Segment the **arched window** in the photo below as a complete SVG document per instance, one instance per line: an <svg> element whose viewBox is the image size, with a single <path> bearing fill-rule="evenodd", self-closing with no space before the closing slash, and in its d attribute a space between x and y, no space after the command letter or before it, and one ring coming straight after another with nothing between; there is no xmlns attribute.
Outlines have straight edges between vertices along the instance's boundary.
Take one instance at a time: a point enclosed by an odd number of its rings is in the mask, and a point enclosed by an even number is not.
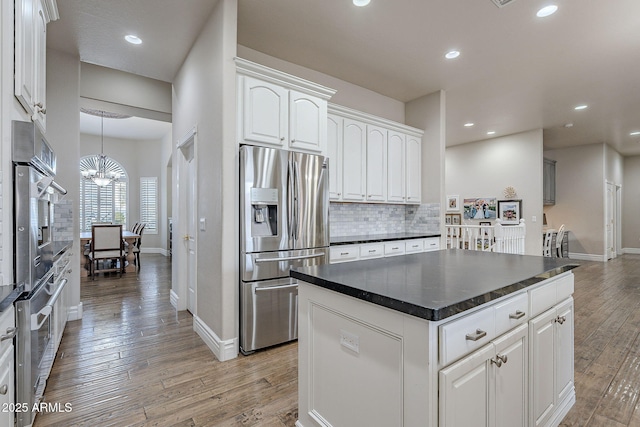
<svg viewBox="0 0 640 427"><path fill-rule="evenodd" d="M106 158L106 173L113 172L120 178L101 188L91 180L81 177L80 184L80 219L81 231L91 231L92 223L107 223L122 224L125 230L127 226L127 220L128 178L125 169L117 162L111 158ZM98 170L99 155L93 155L80 158L80 172L92 170Z"/></svg>

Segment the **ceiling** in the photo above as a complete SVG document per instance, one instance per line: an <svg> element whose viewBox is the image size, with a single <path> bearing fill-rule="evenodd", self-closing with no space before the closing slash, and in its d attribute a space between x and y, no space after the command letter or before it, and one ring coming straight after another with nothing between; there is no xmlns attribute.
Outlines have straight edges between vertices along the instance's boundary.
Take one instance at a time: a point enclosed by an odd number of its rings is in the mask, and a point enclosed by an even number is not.
<svg viewBox="0 0 640 427"><path fill-rule="evenodd" d="M101 117L80 112L80 133L95 135L102 135L113 138L136 140L160 140L171 132L172 124L167 122L153 120L139 117L117 118L104 118L104 124L101 123Z"/></svg>
<svg viewBox="0 0 640 427"><path fill-rule="evenodd" d="M238 42L250 48L336 77L401 101L408 101L439 90L446 90L446 139L449 146L543 127L545 149L593 143L607 143L624 155L640 155L640 136L629 136L630 131L640 131L640 74L637 70L640 57L640 2L636 0L618 0L611 2L576 0L555 0L559 12L545 18L536 18L536 11L553 0L516 0L500 9L490 0L374 0L366 7L355 7L350 0L301 1L297 0L238 0ZM80 55L81 60L166 81L172 80L216 2L211 0L57 0L61 18L49 26L48 42L51 47ZM121 39L127 33L135 33L143 39L143 45L130 46ZM462 52L458 59L446 60L443 55L452 48ZM586 110L576 111L574 106L588 104ZM464 127L469 121L476 125Z"/></svg>

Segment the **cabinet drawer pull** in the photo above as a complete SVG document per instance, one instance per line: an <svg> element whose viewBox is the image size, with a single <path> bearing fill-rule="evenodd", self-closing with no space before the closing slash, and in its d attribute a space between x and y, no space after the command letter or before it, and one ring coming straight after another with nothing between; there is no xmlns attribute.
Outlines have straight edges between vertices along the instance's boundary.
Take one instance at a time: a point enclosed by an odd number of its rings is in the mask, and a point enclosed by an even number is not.
<svg viewBox="0 0 640 427"><path fill-rule="evenodd" d="M480 329L477 329L475 333L471 334L467 334L465 338L466 338L466 340L476 341L486 336L487 334L487 332Z"/></svg>
<svg viewBox="0 0 640 427"><path fill-rule="evenodd" d="M14 327L8 327L6 331L6 335L0 335L0 342L8 339L12 339L15 337L17 329Z"/></svg>
<svg viewBox="0 0 640 427"><path fill-rule="evenodd" d="M509 313L509 318L512 319L519 319L523 318L526 314L525 312L518 310L515 311L517 312L510 314Z"/></svg>
<svg viewBox="0 0 640 427"><path fill-rule="evenodd" d="M349 252L341 252L340 255L343 256L349 255Z"/></svg>
<svg viewBox="0 0 640 427"><path fill-rule="evenodd" d="M397 250L400 248L398 247L392 247L392 250Z"/></svg>
<svg viewBox="0 0 640 427"><path fill-rule="evenodd" d="M370 253L374 253L378 251L373 249L368 251Z"/></svg>

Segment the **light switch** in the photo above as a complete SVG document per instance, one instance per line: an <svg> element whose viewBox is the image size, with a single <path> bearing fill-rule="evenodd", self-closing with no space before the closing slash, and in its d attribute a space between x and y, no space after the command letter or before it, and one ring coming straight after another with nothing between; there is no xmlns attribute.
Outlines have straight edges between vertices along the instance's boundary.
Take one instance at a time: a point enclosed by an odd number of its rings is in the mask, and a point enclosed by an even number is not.
<svg viewBox="0 0 640 427"><path fill-rule="evenodd" d="M204 218L200 218L199 221L199 227L200 231L205 231L206 229L206 219Z"/></svg>
<svg viewBox="0 0 640 427"><path fill-rule="evenodd" d="M537 221L537 217L536 216L532 216L532 223L535 223Z"/></svg>

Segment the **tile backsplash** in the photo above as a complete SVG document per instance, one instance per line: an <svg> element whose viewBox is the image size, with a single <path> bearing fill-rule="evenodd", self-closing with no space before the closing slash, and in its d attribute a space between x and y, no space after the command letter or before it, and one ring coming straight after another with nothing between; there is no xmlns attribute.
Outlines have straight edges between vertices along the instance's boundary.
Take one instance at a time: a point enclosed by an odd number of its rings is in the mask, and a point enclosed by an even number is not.
<svg viewBox="0 0 640 427"><path fill-rule="evenodd" d="M74 228L73 225L73 200L65 199L56 202L54 212L54 226L53 241L72 241Z"/></svg>
<svg viewBox="0 0 640 427"><path fill-rule="evenodd" d="M399 233L407 232L414 233L440 233L440 204L436 203L417 205L368 204L360 203L332 203L330 205L330 237L344 237L357 235L376 234Z"/></svg>

